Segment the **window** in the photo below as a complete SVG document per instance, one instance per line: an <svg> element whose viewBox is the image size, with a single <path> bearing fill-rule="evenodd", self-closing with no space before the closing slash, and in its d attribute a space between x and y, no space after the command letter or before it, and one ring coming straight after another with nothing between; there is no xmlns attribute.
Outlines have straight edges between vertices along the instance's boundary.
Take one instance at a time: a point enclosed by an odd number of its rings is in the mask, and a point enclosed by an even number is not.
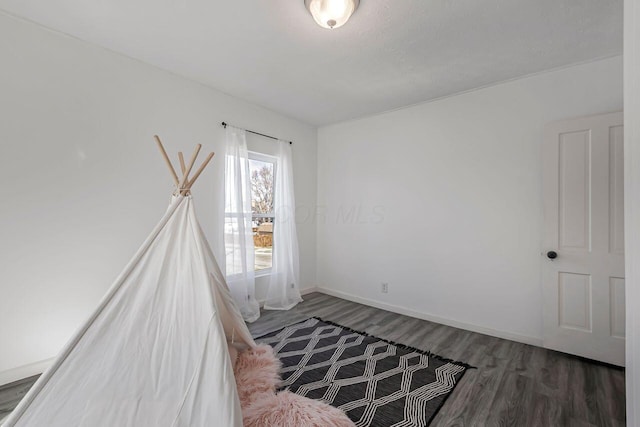
<svg viewBox="0 0 640 427"><path fill-rule="evenodd" d="M272 261L274 214L274 181L276 169L276 159L266 155L250 152L249 155L249 162L251 189L252 223L253 231L253 239L255 250L255 257L254 268L256 272L260 271L265 272L272 267Z"/></svg>

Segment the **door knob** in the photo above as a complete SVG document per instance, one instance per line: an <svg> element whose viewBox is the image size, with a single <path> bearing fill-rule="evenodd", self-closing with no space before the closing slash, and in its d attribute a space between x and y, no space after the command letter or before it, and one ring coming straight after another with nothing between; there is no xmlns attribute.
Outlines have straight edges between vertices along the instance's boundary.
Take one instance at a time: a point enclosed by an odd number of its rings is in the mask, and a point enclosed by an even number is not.
<svg viewBox="0 0 640 427"><path fill-rule="evenodd" d="M546 254L549 259L556 259L558 255L555 251L548 251L547 254Z"/></svg>

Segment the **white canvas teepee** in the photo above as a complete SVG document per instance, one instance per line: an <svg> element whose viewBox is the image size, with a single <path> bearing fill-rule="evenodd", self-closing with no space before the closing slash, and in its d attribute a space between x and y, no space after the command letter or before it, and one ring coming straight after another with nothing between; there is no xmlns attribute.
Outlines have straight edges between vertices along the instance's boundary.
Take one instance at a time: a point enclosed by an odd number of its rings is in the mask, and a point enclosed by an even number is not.
<svg viewBox="0 0 640 427"><path fill-rule="evenodd" d="M242 416L228 346L231 340L237 345L256 346L232 299L223 277L196 217L189 190L212 156L212 153L190 181L188 176L197 155L198 147L188 168L180 155L183 177L179 180L158 140L178 188L169 209L109 291L95 312L66 346L49 370L45 372L2 426L58 427L81 426L91 427L112 426L159 427L242 426Z"/></svg>

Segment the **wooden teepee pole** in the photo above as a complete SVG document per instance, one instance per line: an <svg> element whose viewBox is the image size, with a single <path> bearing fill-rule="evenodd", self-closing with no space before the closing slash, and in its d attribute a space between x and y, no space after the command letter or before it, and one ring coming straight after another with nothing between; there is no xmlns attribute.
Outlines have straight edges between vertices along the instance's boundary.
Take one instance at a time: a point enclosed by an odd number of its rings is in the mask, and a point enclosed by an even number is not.
<svg viewBox="0 0 640 427"><path fill-rule="evenodd" d="M189 194L191 188L213 157L215 153L211 152L196 171L192 179L189 179L189 175L193 168L202 146L201 144L197 144L188 165L185 164L183 152L178 152L178 156L181 174L183 176L179 178L168 156L160 139L156 134L154 137L177 188L177 192L184 196Z"/></svg>
<svg viewBox="0 0 640 427"><path fill-rule="evenodd" d="M197 144L189 164L183 174L182 180L181 178L178 188L181 190L185 190L188 189L187 186L188 181L188 176L192 169L195 163L197 157L202 146L201 144Z"/></svg>
<svg viewBox="0 0 640 427"><path fill-rule="evenodd" d="M160 139L157 135L154 135L157 144L173 178L176 186L178 186L179 182L179 180L174 168L166 152Z"/></svg>
<svg viewBox="0 0 640 427"><path fill-rule="evenodd" d="M183 175L186 169L186 166L183 153L182 152L178 152L179 163L180 165L181 172Z"/></svg>
<svg viewBox="0 0 640 427"><path fill-rule="evenodd" d="M214 152L211 152L207 157L202 164L198 169L191 180L189 182L186 190L190 190L192 186L206 167L211 160L215 154Z"/></svg>

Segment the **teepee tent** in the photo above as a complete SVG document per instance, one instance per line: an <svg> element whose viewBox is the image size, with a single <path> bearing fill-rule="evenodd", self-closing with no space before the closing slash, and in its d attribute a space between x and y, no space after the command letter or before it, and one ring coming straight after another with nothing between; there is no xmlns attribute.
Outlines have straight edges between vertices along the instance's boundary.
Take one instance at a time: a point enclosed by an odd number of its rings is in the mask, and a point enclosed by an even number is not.
<svg viewBox="0 0 640 427"><path fill-rule="evenodd" d="M178 177L159 139L155 138L168 165L177 188L170 206L158 224L102 300L98 308L65 347L51 367L45 372L6 421L3 426L45 426L52 427L85 426L89 427L114 426L158 427L163 426L242 426L242 416L233 372L229 346L256 346L236 306L196 217L190 191L191 187L212 157L212 152L190 180L189 176L201 146L198 146L188 166L180 153L182 177Z"/></svg>

